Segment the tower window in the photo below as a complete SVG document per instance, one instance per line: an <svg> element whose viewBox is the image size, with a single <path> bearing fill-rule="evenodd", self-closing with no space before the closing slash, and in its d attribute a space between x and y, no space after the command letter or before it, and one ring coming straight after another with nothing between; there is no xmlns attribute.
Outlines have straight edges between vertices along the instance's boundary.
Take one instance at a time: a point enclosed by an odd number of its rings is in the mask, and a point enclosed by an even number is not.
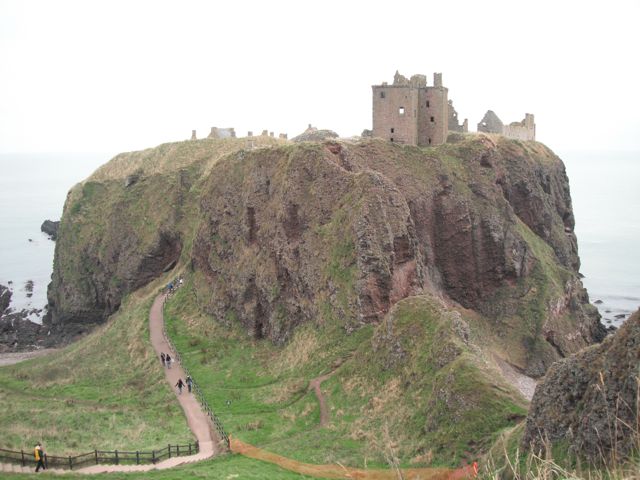
<svg viewBox="0 0 640 480"><path fill-rule="evenodd" d="M430 146L432 142L431 138L428 138L428 143Z"/></svg>
<svg viewBox="0 0 640 480"><path fill-rule="evenodd" d="M392 133L394 133L394 128L391 128L390 131Z"/></svg>
<svg viewBox="0 0 640 480"><path fill-rule="evenodd" d="M399 107L399 115L404 115L405 113L405 108L403 107Z"/></svg>
<svg viewBox="0 0 640 480"><path fill-rule="evenodd" d="M426 106L427 108L430 107L430 103L428 99L426 102Z"/></svg>
<svg viewBox="0 0 640 480"><path fill-rule="evenodd" d="M386 92L382 91L380 93L380 98L385 98L385 93Z"/></svg>
<svg viewBox="0 0 640 480"><path fill-rule="evenodd" d="M431 122L434 122L435 120L434 116L431 116L430 119Z"/></svg>
<svg viewBox="0 0 640 480"><path fill-rule="evenodd" d="M390 139L391 142L394 142L394 138L392 136Z"/></svg>

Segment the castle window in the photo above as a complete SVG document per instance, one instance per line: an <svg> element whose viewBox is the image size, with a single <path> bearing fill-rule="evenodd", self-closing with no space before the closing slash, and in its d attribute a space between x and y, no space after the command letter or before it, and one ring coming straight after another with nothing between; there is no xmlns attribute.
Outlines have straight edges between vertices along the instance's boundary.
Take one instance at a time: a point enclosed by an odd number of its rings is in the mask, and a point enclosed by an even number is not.
<svg viewBox="0 0 640 480"><path fill-rule="evenodd" d="M380 98L385 98L385 93L386 92L382 91L380 93Z"/></svg>
<svg viewBox="0 0 640 480"><path fill-rule="evenodd" d="M432 142L431 138L428 138L428 143L430 146Z"/></svg>
<svg viewBox="0 0 640 480"><path fill-rule="evenodd" d="M434 116L431 116L430 119L431 122L434 122L435 120Z"/></svg>
<svg viewBox="0 0 640 480"><path fill-rule="evenodd" d="M399 107L399 115L404 115L405 113L405 107Z"/></svg>
<svg viewBox="0 0 640 480"><path fill-rule="evenodd" d="M390 131L392 133L394 133L394 128L391 128Z"/></svg>
<svg viewBox="0 0 640 480"><path fill-rule="evenodd" d="M392 136L390 139L391 142L394 142L394 138Z"/></svg>
<svg viewBox="0 0 640 480"><path fill-rule="evenodd" d="M427 99L426 104L427 109L429 106L430 108L430 103Z"/></svg>

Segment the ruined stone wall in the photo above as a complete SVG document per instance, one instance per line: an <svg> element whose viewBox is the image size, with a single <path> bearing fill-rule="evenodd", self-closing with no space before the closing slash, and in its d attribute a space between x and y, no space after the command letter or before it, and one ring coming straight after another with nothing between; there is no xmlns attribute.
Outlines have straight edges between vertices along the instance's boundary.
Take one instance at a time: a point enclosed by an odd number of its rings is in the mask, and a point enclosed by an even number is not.
<svg viewBox="0 0 640 480"><path fill-rule="evenodd" d="M211 127L211 131L207 138L214 138L218 139L225 138L236 138L236 134L235 129L231 127L229 128L225 128Z"/></svg>
<svg viewBox="0 0 640 480"><path fill-rule="evenodd" d="M534 115L527 113L521 122L513 122L510 124L504 126L504 136L510 138L528 141L535 141L535 130Z"/></svg>
<svg viewBox="0 0 640 480"><path fill-rule="evenodd" d="M478 123L477 128L478 132L490 133L503 134L504 132L504 125L497 115L492 110L488 110L485 114L482 120Z"/></svg>
<svg viewBox="0 0 640 480"><path fill-rule="evenodd" d="M513 122L505 126L495 113L489 109L477 127L478 132L503 134L506 137L520 140L531 141L535 141L535 130L534 115L527 113L522 121L518 122Z"/></svg>
<svg viewBox="0 0 640 480"><path fill-rule="evenodd" d="M468 133L468 120L465 118L462 124L459 123L459 119L458 114L453 105L452 100L448 100L448 131Z"/></svg>
<svg viewBox="0 0 640 480"><path fill-rule="evenodd" d="M381 85L372 87L373 95L373 136L395 142L416 145L418 140L417 124L418 104L418 89L403 85Z"/></svg>

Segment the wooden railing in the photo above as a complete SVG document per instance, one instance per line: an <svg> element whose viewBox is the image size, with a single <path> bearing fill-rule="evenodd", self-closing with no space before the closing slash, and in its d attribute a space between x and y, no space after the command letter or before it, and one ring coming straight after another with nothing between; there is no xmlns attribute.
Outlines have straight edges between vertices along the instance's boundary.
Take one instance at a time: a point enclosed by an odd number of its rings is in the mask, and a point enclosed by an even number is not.
<svg viewBox="0 0 640 480"><path fill-rule="evenodd" d="M221 439L229 450L230 444L229 438L220 420L210 407L202 391L184 363L181 360L180 354L166 332L164 317L162 325L163 329L163 335L172 352L174 359L179 362L186 375L191 377L192 381L192 389L206 414L208 415ZM172 294L170 293L165 296L163 303L163 316L164 314L164 307L168 299Z"/></svg>
<svg viewBox="0 0 640 480"><path fill-rule="evenodd" d="M48 468L58 468L71 470L90 465L106 464L127 465L155 464L162 460L173 457L191 455L199 453L199 446L197 440L194 444L190 443L182 445L168 445L164 448L148 451L122 451L118 450L110 451L98 450L73 456L66 456L46 455L46 463ZM17 451L4 449L0 449L0 460L5 462L25 466L35 464L33 449L27 451L23 450Z"/></svg>

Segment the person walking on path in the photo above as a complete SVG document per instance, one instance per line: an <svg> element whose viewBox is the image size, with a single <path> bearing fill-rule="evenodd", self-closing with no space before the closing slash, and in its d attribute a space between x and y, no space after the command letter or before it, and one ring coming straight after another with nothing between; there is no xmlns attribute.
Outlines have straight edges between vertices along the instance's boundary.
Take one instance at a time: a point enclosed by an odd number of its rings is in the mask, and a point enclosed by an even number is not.
<svg viewBox="0 0 640 480"><path fill-rule="evenodd" d="M43 450L40 442L38 442L35 447L34 450L34 457L36 462L36 466L35 473L39 472L40 468L45 469L46 469L44 462L44 452Z"/></svg>
<svg viewBox="0 0 640 480"><path fill-rule="evenodd" d="M176 384L177 389L178 387L179 395L181 395L182 391L183 388L185 384L184 383L181 378L179 378L177 383Z"/></svg>
<svg viewBox="0 0 640 480"><path fill-rule="evenodd" d="M189 376L187 376L186 379L186 383L188 390L189 393L192 393L192 389L193 381L191 377Z"/></svg>
<svg viewBox="0 0 640 480"><path fill-rule="evenodd" d="M166 364L166 360L164 352L161 352L160 356L162 365L163 365L163 368Z"/></svg>
<svg viewBox="0 0 640 480"><path fill-rule="evenodd" d="M171 364L172 360L171 356L167 353L165 356L165 362L168 369L171 369Z"/></svg>

